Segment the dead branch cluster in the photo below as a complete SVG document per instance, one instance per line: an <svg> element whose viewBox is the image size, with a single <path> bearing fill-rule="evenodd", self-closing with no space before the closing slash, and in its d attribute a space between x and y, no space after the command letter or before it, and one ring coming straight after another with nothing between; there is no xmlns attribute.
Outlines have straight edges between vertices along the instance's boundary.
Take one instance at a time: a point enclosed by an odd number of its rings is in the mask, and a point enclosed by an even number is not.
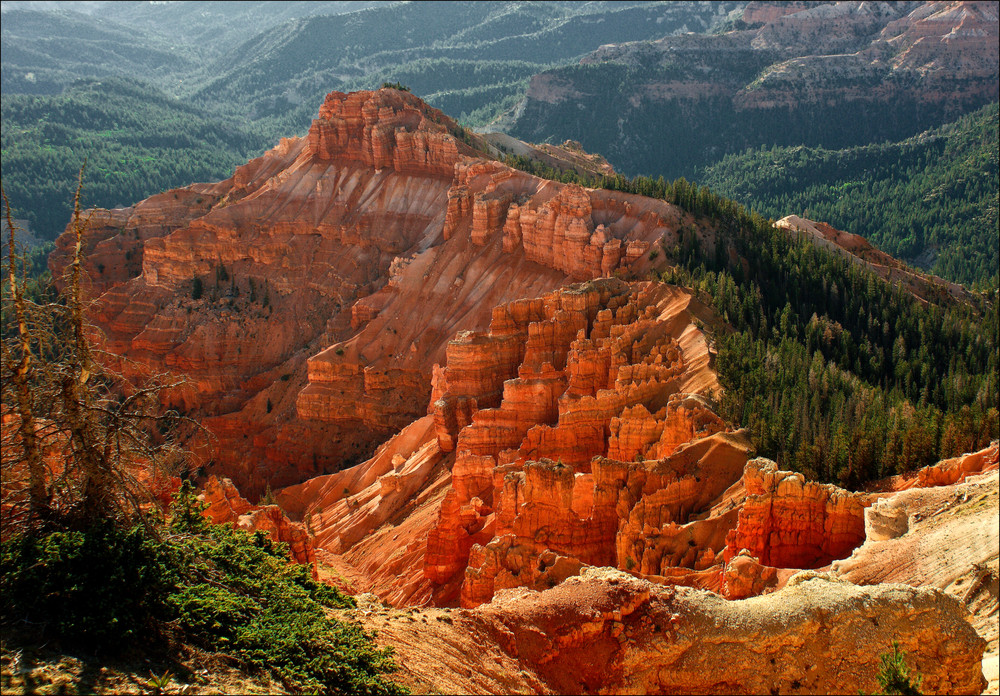
<svg viewBox="0 0 1000 696"><path fill-rule="evenodd" d="M90 524L100 519L141 520L156 480L180 473L187 461L178 441L179 426L197 425L161 404L160 393L181 383L165 375L150 375L138 385L125 378L115 366L119 359L101 352L93 340L96 329L87 323L83 251L88 219L81 219L79 183L71 226L76 246L62 281L62 291L54 302L39 302L27 296L24 257L18 250L9 203L3 191L10 237L2 311L2 443L2 516L0 528L4 537L18 530Z"/></svg>

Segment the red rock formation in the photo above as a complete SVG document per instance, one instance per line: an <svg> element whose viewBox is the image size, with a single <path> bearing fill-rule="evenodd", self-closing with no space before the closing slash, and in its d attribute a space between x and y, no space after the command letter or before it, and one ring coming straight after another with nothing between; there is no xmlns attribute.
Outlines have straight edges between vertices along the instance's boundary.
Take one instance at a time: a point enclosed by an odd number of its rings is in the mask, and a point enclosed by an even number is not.
<svg viewBox="0 0 1000 696"><path fill-rule="evenodd" d="M779 471L775 463L763 459L757 459L747 463L743 477L746 499L740 511L737 527L727 535L725 556L727 561L745 549L763 565L786 568L817 568L844 557L864 541L864 511L867 496L848 492L831 485L807 482L801 474Z"/></svg>
<svg viewBox="0 0 1000 696"><path fill-rule="evenodd" d="M329 94L306 138L283 140L276 148L239 169L226 181L165 192L124 210L94 212L88 240L90 291L100 299L93 317L110 352L125 357L120 366L127 374L170 373L186 377L187 383L170 394L170 402L204 419L217 440L195 447L210 472L227 475L250 494L299 481L369 454L380 441L421 415L430 395L433 366L444 362L447 344L459 328L485 329L493 306L556 288L571 278L589 278L620 269L657 239L673 240L682 214L664 202L546 182L487 159L454 135L459 128L440 112L399 90ZM71 239L64 234L50 263L57 277L66 265ZM514 231L510 211L526 217Z"/></svg>
<svg viewBox="0 0 1000 696"><path fill-rule="evenodd" d="M232 523L236 528L251 532L261 531L274 541L288 544L290 554L293 562L310 565L314 577L316 577L316 556L312 541L304 525L289 520L277 505L252 505L242 497L231 481L210 476L199 498L209 505L203 513L213 524L223 524Z"/></svg>
<svg viewBox="0 0 1000 696"><path fill-rule="evenodd" d="M864 538L863 497L812 483L761 461L746 466L747 441L742 433L729 433L704 396L718 389L705 339L692 319L711 323L712 318L688 293L668 286L601 279L493 309L489 331L462 331L446 346L447 366L435 369L430 414L404 431L381 454L352 471L321 479L323 492L310 483L282 493L301 515L308 513L322 545L364 566L369 588L390 599L474 606L490 600L497 590L516 587L543 588L557 584L589 565L609 565L658 582L708 588L734 597L775 590L790 574L771 566L815 567L848 554ZM435 475L441 465L450 466L450 476ZM732 558L746 548L747 562Z"/></svg>
<svg viewBox="0 0 1000 696"><path fill-rule="evenodd" d="M941 461L936 464L917 470L915 478L904 477L894 477L896 485L892 489L901 490L912 488L926 488L951 485L965 481L969 476L992 471L997 471L1000 466L1000 442L994 440L989 446L980 451Z"/></svg>
<svg viewBox="0 0 1000 696"><path fill-rule="evenodd" d="M702 467L725 466L727 473L714 472L722 489L683 503L680 488L671 495L663 492L680 476L715 443L706 437L725 428L703 398L673 394L696 382L707 390L718 386L713 377L703 380L708 360L703 337L691 327L690 311L699 311L689 296L664 286L626 284L616 280L601 280L497 308L487 334L464 333L448 347L449 362L436 379L440 395L433 404L439 446L456 451L451 488L443 500L438 523L428 539L424 573L434 584L447 585L467 566L461 599L467 606L488 600L496 588L557 582L580 564L618 564L631 570L638 560L615 550L615 539L636 507L654 503L635 491L622 503L625 480L646 481L646 493L660 495L656 510L673 503L674 516L653 522L657 528L708 508L712 499L739 478L745 461L743 440L718 442L734 456L714 453ZM651 574L688 562L696 571L713 564L724 543L724 532L716 536L716 551L694 560L679 552L661 562L662 553L635 572ZM650 455L667 461L632 464L603 459L610 449ZM681 445L700 438L705 445L670 458ZM640 419L648 425L644 438L628 429ZM693 473L683 491L698 487Z"/></svg>
<svg viewBox="0 0 1000 696"><path fill-rule="evenodd" d="M1000 642L1000 625L997 621L1000 535L1000 477L995 469L952 484L921 488L913 487L880 495L875 504L866 509L866 541L847 558L833 563L830 569L840 577L860 585L897 582L920 587L933 587L959 600L971 614L970 621L982 638L987 639L994 666ZM984 669L987 673L988 662L984 660ZM921 471L929 471L938 467L929 467Z"/></svg>

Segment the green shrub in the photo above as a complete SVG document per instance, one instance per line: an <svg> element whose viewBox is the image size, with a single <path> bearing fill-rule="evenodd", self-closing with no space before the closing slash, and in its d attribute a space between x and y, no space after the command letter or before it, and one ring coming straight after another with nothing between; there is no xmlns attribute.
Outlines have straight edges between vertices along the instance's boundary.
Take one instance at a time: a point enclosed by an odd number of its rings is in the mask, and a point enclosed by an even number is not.
<svg viewBox="0 0 1000 696"><path fill-rule="evenodd" d="M274 542L261 532L250 534L226 525L206 527L194 489L186 482L175 496L167 539L158 540L152 530L139 526L125 531L108 523L83 531L57 532L38 537L22 535L3 542L0 578L0 618L6 627L23 622L40 628L39 640L54 640L92 651L122 651L128 647L151 647L151 642L140 643L137 638L165 637L231 656L247 670L270 673L293 691L362 694L400 694L406 691L383 676L394 669L390 649L379 649L359 625L329 617L327 609L355 607L354 599L334 588L314 581L307 566L290 563L286 544Z"/></svg>
<svg viewBox="0 0 1000 696"><path fill-rule="evenodd" d="M919 688L922 681L922 675L916 674L911 677L911 671L905 660L906 653L899 650L899 644L895 639L892 643L892 652L881 654L881 667L877 678L880 688L880 693L898 696L920 696Z"/></svg>
<svg viewBox="0 0 1000 696"><path fill-rule="evenodd" d="M209 505L198 500L196 491L190 481L184 480L174 497L174 502L171 507L172 513L170 524L172 530L179 533L202 533L208 530L208 523L202 513Z"/></svg>
<svg viewBox="0 0 1000 696"><path fill-rule="evenodd" d="M97 652L120 650L137 639L156 635L155 621L162 613L164 599L178 578L170 550L154 539L141 527L124 530L107 523L81 531L58 531L39 537L21 535L2 542L2 570L0 576L0 619L5 624L12 623L35 628L42 639L55 640L68 646L82 646Z"/></svg>

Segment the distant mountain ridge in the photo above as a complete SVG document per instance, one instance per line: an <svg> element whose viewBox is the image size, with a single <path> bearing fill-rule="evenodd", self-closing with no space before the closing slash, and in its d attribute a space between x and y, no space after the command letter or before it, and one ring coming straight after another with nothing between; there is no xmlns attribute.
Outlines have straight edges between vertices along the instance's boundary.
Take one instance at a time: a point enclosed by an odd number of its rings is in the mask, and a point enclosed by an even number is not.
<svg viewBox="0 0 1000 696"><path fill-rule="evenodd" d="M624 172L683 176L729 153L766 144L820 146L836 148L907 137L955 118L997 99L998 31L996 3L981 2L900 2L777 3L751 2L728 25L736 29L720 35L686 35L601 47L575 66L551 69L534 77L509 132L524 140L541 140L551 135L579 140L588 150L599 151Z"/></svg>
<svg viewBox="0 0 1000 696"><path fill-rule="evenodd" d="M113 205L198 179L225 178L236 162L263 151L283 135L304 133L319 102L330 89L349 91L399 82L467 127L496 129L533 143L578 142L623 175L682 176L711 186L776 218L789 213L812 214L870 239L884 250L960 283L985 282L996 275L996 246L978 241L995 227L996 205L980 194L984 181L964 171L995 171L995 141L973 159L933 164L934 171L957 180L914 197L921 184L907 165L877 162L878 177L892 176L907 194L875 207L870 221L806 209L834 205L865 211L882 195L855 187L850 177L834 184L851 186L850 196L805 190L784 208L765 206L767 197L794 194L795 181L769 194L763 182L781 178L776 170L755 170L754 199L741 197L722 173L720 161L751 149L774 146L838 152L856 148L860 157L902 156L903 149L863 150L875 143L898 142L952 122L997 99L997 14L995 4L978 2L878 2L848 2L396 3L56 3L4 2L3 44L4 176L42 236L53 236L67 214L73 175L86 154L102 165L95 205ZM154 153L117 92L123 83L112 79L126 78L153 103L174 97L168 111L190 111L193 132L203 132L208 122L240 151L226 155L189 136L170 139L176 153ZM21 124L23 92L40 95L30 108L35 122ZM69 134L60 115L68 101L79 104ZM155 176L146 176L152 160L184 159L189 165L171 168L158 161ZM72 85L79 77L102 81L105 87ZM114 199L108 186L134 192ZM191 176L194 161L207 164Z"/></svg>

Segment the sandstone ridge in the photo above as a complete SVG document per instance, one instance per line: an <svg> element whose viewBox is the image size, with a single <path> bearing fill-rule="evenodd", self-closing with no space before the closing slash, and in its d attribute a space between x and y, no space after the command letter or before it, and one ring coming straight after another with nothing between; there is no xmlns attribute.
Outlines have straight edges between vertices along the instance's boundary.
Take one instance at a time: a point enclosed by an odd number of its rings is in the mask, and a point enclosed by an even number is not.
<svg viewBox="0 0 1000 696"><path fill-rule="evenodd" d="M909 267L887 254L875 248L861 236L839 230L824 222L816 222L793 214L776 221L775 226L804 236L820 246L833 250L854 262L865 266L890 283L901 285L923 302L940 302L954 298L966 299L971 295L961 285L944 280L936 276L924 274Z"/></svg>

